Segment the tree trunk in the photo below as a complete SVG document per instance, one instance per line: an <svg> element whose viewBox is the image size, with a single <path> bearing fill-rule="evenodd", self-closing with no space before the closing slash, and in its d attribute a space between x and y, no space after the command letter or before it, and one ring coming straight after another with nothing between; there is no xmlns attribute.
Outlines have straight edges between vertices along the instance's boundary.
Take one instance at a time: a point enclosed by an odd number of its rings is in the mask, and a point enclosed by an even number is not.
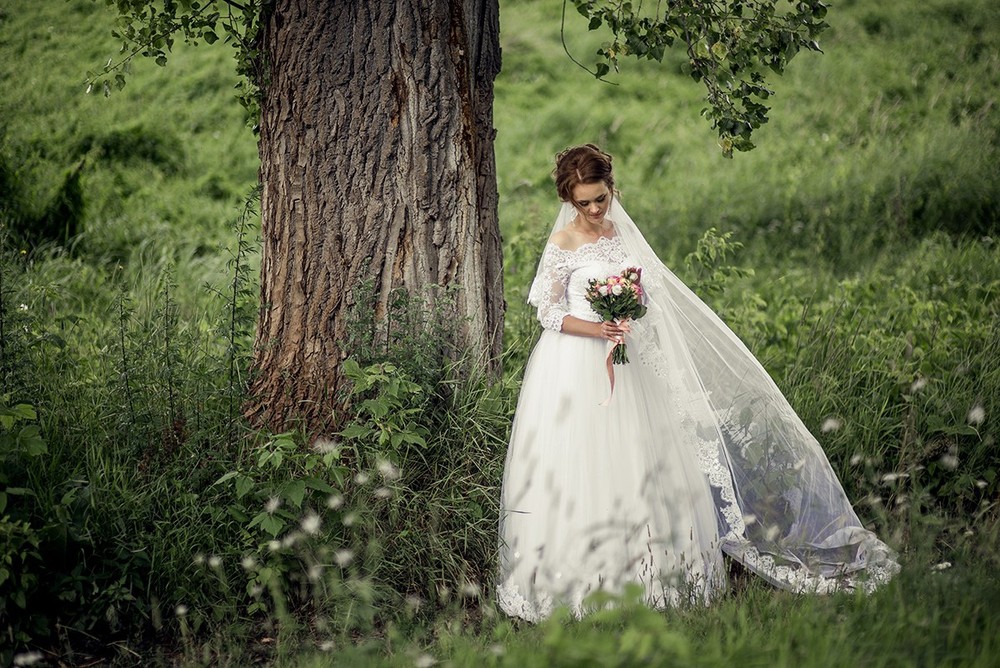
<svg viewBox="0 0 1000 668"><path fill-rule="evenodd" d="M385 315L391 291L401 287L416 295L429 285L460 285L455 316L462 324L459 343L496 371L501 347L503 303L501 244L496 212L497 200L492 118L493 82L500 65L498 0L277 0L265 15L262 42L265 65L260 131L262 240L261 311L255 345L255 375L246 414L253 422L277 430L303 425L315 436L335 429L335 410L345 384L339 368L346 357L345 328L356 285L369 278L376 287L369 306L379 318Z"/></svg>

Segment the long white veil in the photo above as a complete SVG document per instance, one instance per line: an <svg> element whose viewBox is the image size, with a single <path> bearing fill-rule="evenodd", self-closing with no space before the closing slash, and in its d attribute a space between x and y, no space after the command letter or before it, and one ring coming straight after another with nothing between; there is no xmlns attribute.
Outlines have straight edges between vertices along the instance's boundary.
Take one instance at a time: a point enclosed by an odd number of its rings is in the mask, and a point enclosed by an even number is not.
<svg viewBox="0 0 1000 668"><path fill-rule="evenodd" d="M827 592L858 587L870 591L899 571L892 550L861 524L823 450L755 357L723 321L661 262L615 196L607 213L629 256L643 268L642 280L648 297L646 316L632 324L632 338L641 351L639 363L650 365L678 406L678 417L697 451L701 467L712 487L723 551L778 587L799 591ZM564 202L552 232L566 226L576 214L573 205ZM537 273L527 300L537 306L545 287Z"/></svg>

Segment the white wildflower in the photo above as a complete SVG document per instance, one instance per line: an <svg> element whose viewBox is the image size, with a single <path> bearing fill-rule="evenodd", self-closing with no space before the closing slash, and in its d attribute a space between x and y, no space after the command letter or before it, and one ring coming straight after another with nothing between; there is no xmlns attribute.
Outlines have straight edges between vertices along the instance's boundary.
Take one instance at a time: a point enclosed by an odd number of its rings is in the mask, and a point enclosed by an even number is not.
<svg viewBox="0 0 1000 668"><path fill-rule="evenodd" d="M333 453L338 453L340 446L339 442L324 438L318 438L313 444L313 450L318 453L323 455Z"/></svg>
<svg viewBox="0 0 1000 668"><path fill-rule="evenodd" d="M293 531L290 532L282 539L281 544L282 547L287 549L295 545L303 535L299 533L294 531Z"/></svg>
<svg viewBox="0 0 1000 668"><path fill-rule="evenodd" d="M355 477L355 482L359 485L364 485L368 483L370 479L370 477L367 473L363 472L359 472Z"/></svg>
<svg viewBox="0 0 1000 668"><path fill-rule="evenodd" d="M937 572L945 570L952 567L952 562L944 561L939 563L932 566L930 570Z"/></svg>
<svg viewBox="0 0 1000 668"><path fill-rule="evenodd" d="M900 479L904 479L909 477L909 474L903 473L899 473L891 472L883 475L881 479L883 483L890 484Z"/></svg>
<svg viewBox="0 0 1000 668"><path fill-rule="evenodd" d="M271 497L265 504L265 511L269 514L273 515L281 505L281 499L277 497Z"/></svg>
<svg viewBox="0 0 1000 668"><path fill-rule="evenodd" d="M310 581L315 582L319 580L322 575L323 571L323 566L317 563L309 566L307 570L307 576Z"/></svg>
<svg viewBox="0 0 1000 668"><path fill-rule="evenodd" d="M327 652L333 651L336 647L335 642L331 640L327 640L320 643L319 647L320 651Z"/></svg>
<svg viewBox="0 0 1000 668"><path fill-rule="evenodd" d="M275 552L281 549L281 542L277 540L273 539L267 544L270 552Z"/></svg>
<svg viewBox="0 0 1000 668"><path fill-rule="evenodd" d="M241 559L241 565L244 569L248 571L253 569L256 565L256 561L253 556L247 555Z"/></svg>
<svg viewBox="0 0 1000 668"><path fill-rule="evenodd" d="M207 562L210 568L216 569L221 567L221 559L218 555L213 555L208 558Z"/></svg>
<svg viewBox="0 0 1000 668"><path fill-rule="evenodd" d="M23 653L15 654L13 658L13 666L31 666L45 658L41 652L33 651Z"/></svg>
<svg viewBox="0 0 1000 668"><path fill-rule="evenodd" d="M316 535L319 531L321 524L321 519L319 515L311 511L301 520L301 527L304 532L309 535Z"/></svg>
<svg viewBox="0 0 1000 668"><path fill-rule="evenodd" d="M980 479L975 482L975 486L980 489L984 489L987 485L988 483L984 480Z"/></svg>
<svg viewBox="0 0 1000 668"><path fill-rule="evenodd" d="M20 303L18 308L22 311L26 311L30 309L29 308L26 304L22 303Z"/></svg>
<svg viewBox="0 0 1000 668"><path fill-rule="evenodd" d="M975 426L981 424L985 418L985 410L981 404L977 404L970 409L967 418L968 423Z"/></svg>
<svg viewBox="0 0 1000 668"><path fill-rule="evenodd" d="M448 586L444 584L440 584L437 589L438 596L441 601L448 601L450 598L450 590ZM561 573L556 573L555 575L556 579L561 578Z"/></svg>
<svg viewBox="0 0 1000 668"><path fill-rule="evenodd" d="M338 550L334 553L334 562L342 568L350 564L354 557L354 552L346 547Z"/></svg>
<svg viewBox="0 0 1000 668"><path fill-rule="evenodd" d="M342 518L342 522L344 526L351 526L355 524L358 518L357 514L353 512L347 514Z"/></svg>
<svg viewBox="0 0 1000 668"><path fill-rule="evenodd" d="M959 460L957 456L951 453L949 453L942 456L940 460L941 465L946 469L951 470L955 470L959 464Z"/></svg>
<svg viewBox="0 0 1000 668"><path fill-rule="evenodd" d="M481 593L480 587L475 582L467 581L463 583L459 593L464 597L471 598L478 598Z"/></svg>
<svg viewBox="0 0 1000 668"><path fill-rule="evenodd" d="M920 377L914 380L910 387L911 392L915 393L921 390L926 387L928 382L926 378Z"/></svg>
<svg viewBox="0 0 1000 668"><path fill-rule="evenodd" d="M178 604L175 608L175 612L176 616L181 617L188 615L189 610L188 606L183 604Z"/></svg>
<svg viewBox="0 0 1000 668"><path fill-rule="evenodd" d="M412 612L419 610L423 603L422 599L417 596L413 595L408 595L405 600L406 607Z"/></svg>
<svg viewBox="0 0 1000 668"><path fill-rule="evenodd" d="M377 463L377 469L384 479L389 480L397 479L400 475L400 473L396 466L390 460L380 459Z"/></svg>
<svg viewBox="0 0 1000 668"><path fill-rule="evenodd" d="M765 532L765 539L768 541L774 541L778 536L780 529L777 525L771 525Z"/></svg>
<svg viewBox="0 0 1000 668"><path fill-rule="evenodd" d="M392 495L392 491L388 488L384 487L380 487L374 491L374 497L381 499L389 499Z"/></svg>
<svg viewBox="0 0 1000 668"><path fill-rule="evenodd" d="M327 506L331 509L335 510L341 508L344 503L344 499L342 495L338 494L334 494L329 496L327 500Z"/></svg>
<svg viewBox="0 0 1000 668"><path fill-rule="evenodd" d="M429 668L438 662L430 655L425 653L426 654L422 654L416 658L414 664L415 668Z"/></svg>
<svg viewBox="0 0 1000 668"><path fill-rule="evenodd" d="M193 558L194 564L199 566L204 564L205 560L205 556L201 553L196 553Z"/></svg>
<svg viewBox="0 0 1000 668"><path fill-rule="evenodd" d="M757 519L756 515L747 513L743 515L744 524L748 526L756 523Z"/></svg>
<svg viewBox="0 0 1000 668"><path fill-rule="evenodd" d="M833 432L839 430L843 426L843 422L839 418L833 417L828 417L823 423L821 427L821 432L826 433Z"/></svg>
<svg viewBox="0 0 1000 668"><path fill-rule="evenodd" d="M851 466L859 464L862 461L863 457L860 453L853 455L850 461Z"/></svg>

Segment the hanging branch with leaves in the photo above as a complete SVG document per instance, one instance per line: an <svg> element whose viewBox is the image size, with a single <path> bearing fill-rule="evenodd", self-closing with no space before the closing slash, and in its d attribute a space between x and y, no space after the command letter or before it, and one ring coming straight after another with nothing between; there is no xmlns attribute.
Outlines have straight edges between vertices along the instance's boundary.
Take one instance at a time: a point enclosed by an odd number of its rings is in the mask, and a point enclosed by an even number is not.
<svg viewBox="0 0 1000 668"><path fill-rule="evenodd" d="M820 0L664 0L630 2L619 0L564 0L564 30L566 4L571 2L589 22L589 30L610 29L612 39L604 43L596 53L601 59L590 72L602 80L611 70L618 71L620 57L629 56L661 62L667 50L677 44L684 44L688 58L685 69L695 81L706 85L708 106L702 111L719 135L719 143L726 157L732 157L733 150L746 151L753 148L752 131L768 121L768 107L763 103L773 92L767 86L765 70L781 75L790 61L801 50L821 52L817 38L829 26L824 21L828 5Z"/></svg>
<svg viewBox="0 0 1000 668"><path fill-rule="evenodd" d="M123 89L132 59L138 55L153 59L159 66L164 66L178 36L188 44L224 42L232 45L236 52L237 71L241 76L238 97L253 119L257 119L258 101L258 88L263 79L262 60L259 56L258 35L260 26L261 0L161 0L104 0L105 4L115 9L119 15L112 35L122 42L119 59L110 58L100 71L87 71L87 91L101 90L107 97L113 89Z"/></svg>

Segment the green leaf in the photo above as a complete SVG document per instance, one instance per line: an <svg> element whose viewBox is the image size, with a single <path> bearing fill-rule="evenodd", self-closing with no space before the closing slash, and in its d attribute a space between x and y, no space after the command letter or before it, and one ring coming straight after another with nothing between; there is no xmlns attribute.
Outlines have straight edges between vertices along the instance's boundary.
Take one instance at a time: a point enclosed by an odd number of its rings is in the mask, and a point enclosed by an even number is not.
<svg viewBox="0 0 1000 668"><path fill-rule="evenodd" d="M33 406L26 404L17 404L11 411L15 417L18 417L27 420L37 420L37 414Z"/></svg>
<svg viewBox="0 0 1000 668"><path fill-rule="evenodd" d="M238 522L245 525L248 521L248 517L239 507L235 506L229 506L227 509L227 513L234 519Z"/></svg>
<svg viewBox="0 0 1000 668"><path fill-rule="evenodd" d="M215 43L219 39L216 33L212 31L206 31L202 35L206 42L206 43L211 44Z"/></svg>
<svg viewBox="0 0 1000 668"><path fill-rule="evenodd" d="M286 483L281 489L280 496L289 502L297 508L301 508L306 489L306 486L303 480L293 480Z"/></svg>
<svg viewBox="0 0 1000 668"><path fill-rule="evenodd" d="M222 476L213 483L213 486L218 485L227 481L240 474L238 471L230 471Z"/></svg>
<svg viewBox="0 0 1000 668"><path fill-rule="evenodd" d="M356 380L360 372L360 367L357 361L352 358L349 358L342 363L342 370L345 375L353 380Z"/></svg>
<svg viewBox="0 0 1000 668"><path fill-rule="evenodd" d="M403 440L408 443L421 446L426 446L426 441L420 434L410 431L402 432Z"/></svg>
<svg viewBox="0 0 1000 668"><path fill-rule="evenodd" d="M307 477L302 480L308 488L328 494L332 494L336 492L336 489L331 486L330 484L323 480L315 477Z"/></svg>
<svg viewBox="0 0 1000 668"><path fill-rule="evenodd" d="M237 498L242 498L248 494L253 489L254 483L253 479L249 476L245 475L240 475L236 480L236 490Z"/></svg>
<svg viewBox="0 0 1000 668"><path fill-rule="evenodd" d="M367 436L370 434L370 428L358 424L351 424L339 433L344 438L351 439L355 439Z"/></svg>
<svg viewBox="0 0 1000 668"><path fill-rule="evenodd" d="M280 533L284 527L285 523L281 518L273 515L269 515L265 513L265 517L261 520L260 524L261 528L273 537Z"/></svg>
<svg viewBox="0 0 1000 668"><path fill-rule="evenodd" d="M18 438L20 445L25 451L28 456L35 457L47 453L47 447L44 440L40 435L40 427L37 425L29 425L21 428Z"/></svg>

